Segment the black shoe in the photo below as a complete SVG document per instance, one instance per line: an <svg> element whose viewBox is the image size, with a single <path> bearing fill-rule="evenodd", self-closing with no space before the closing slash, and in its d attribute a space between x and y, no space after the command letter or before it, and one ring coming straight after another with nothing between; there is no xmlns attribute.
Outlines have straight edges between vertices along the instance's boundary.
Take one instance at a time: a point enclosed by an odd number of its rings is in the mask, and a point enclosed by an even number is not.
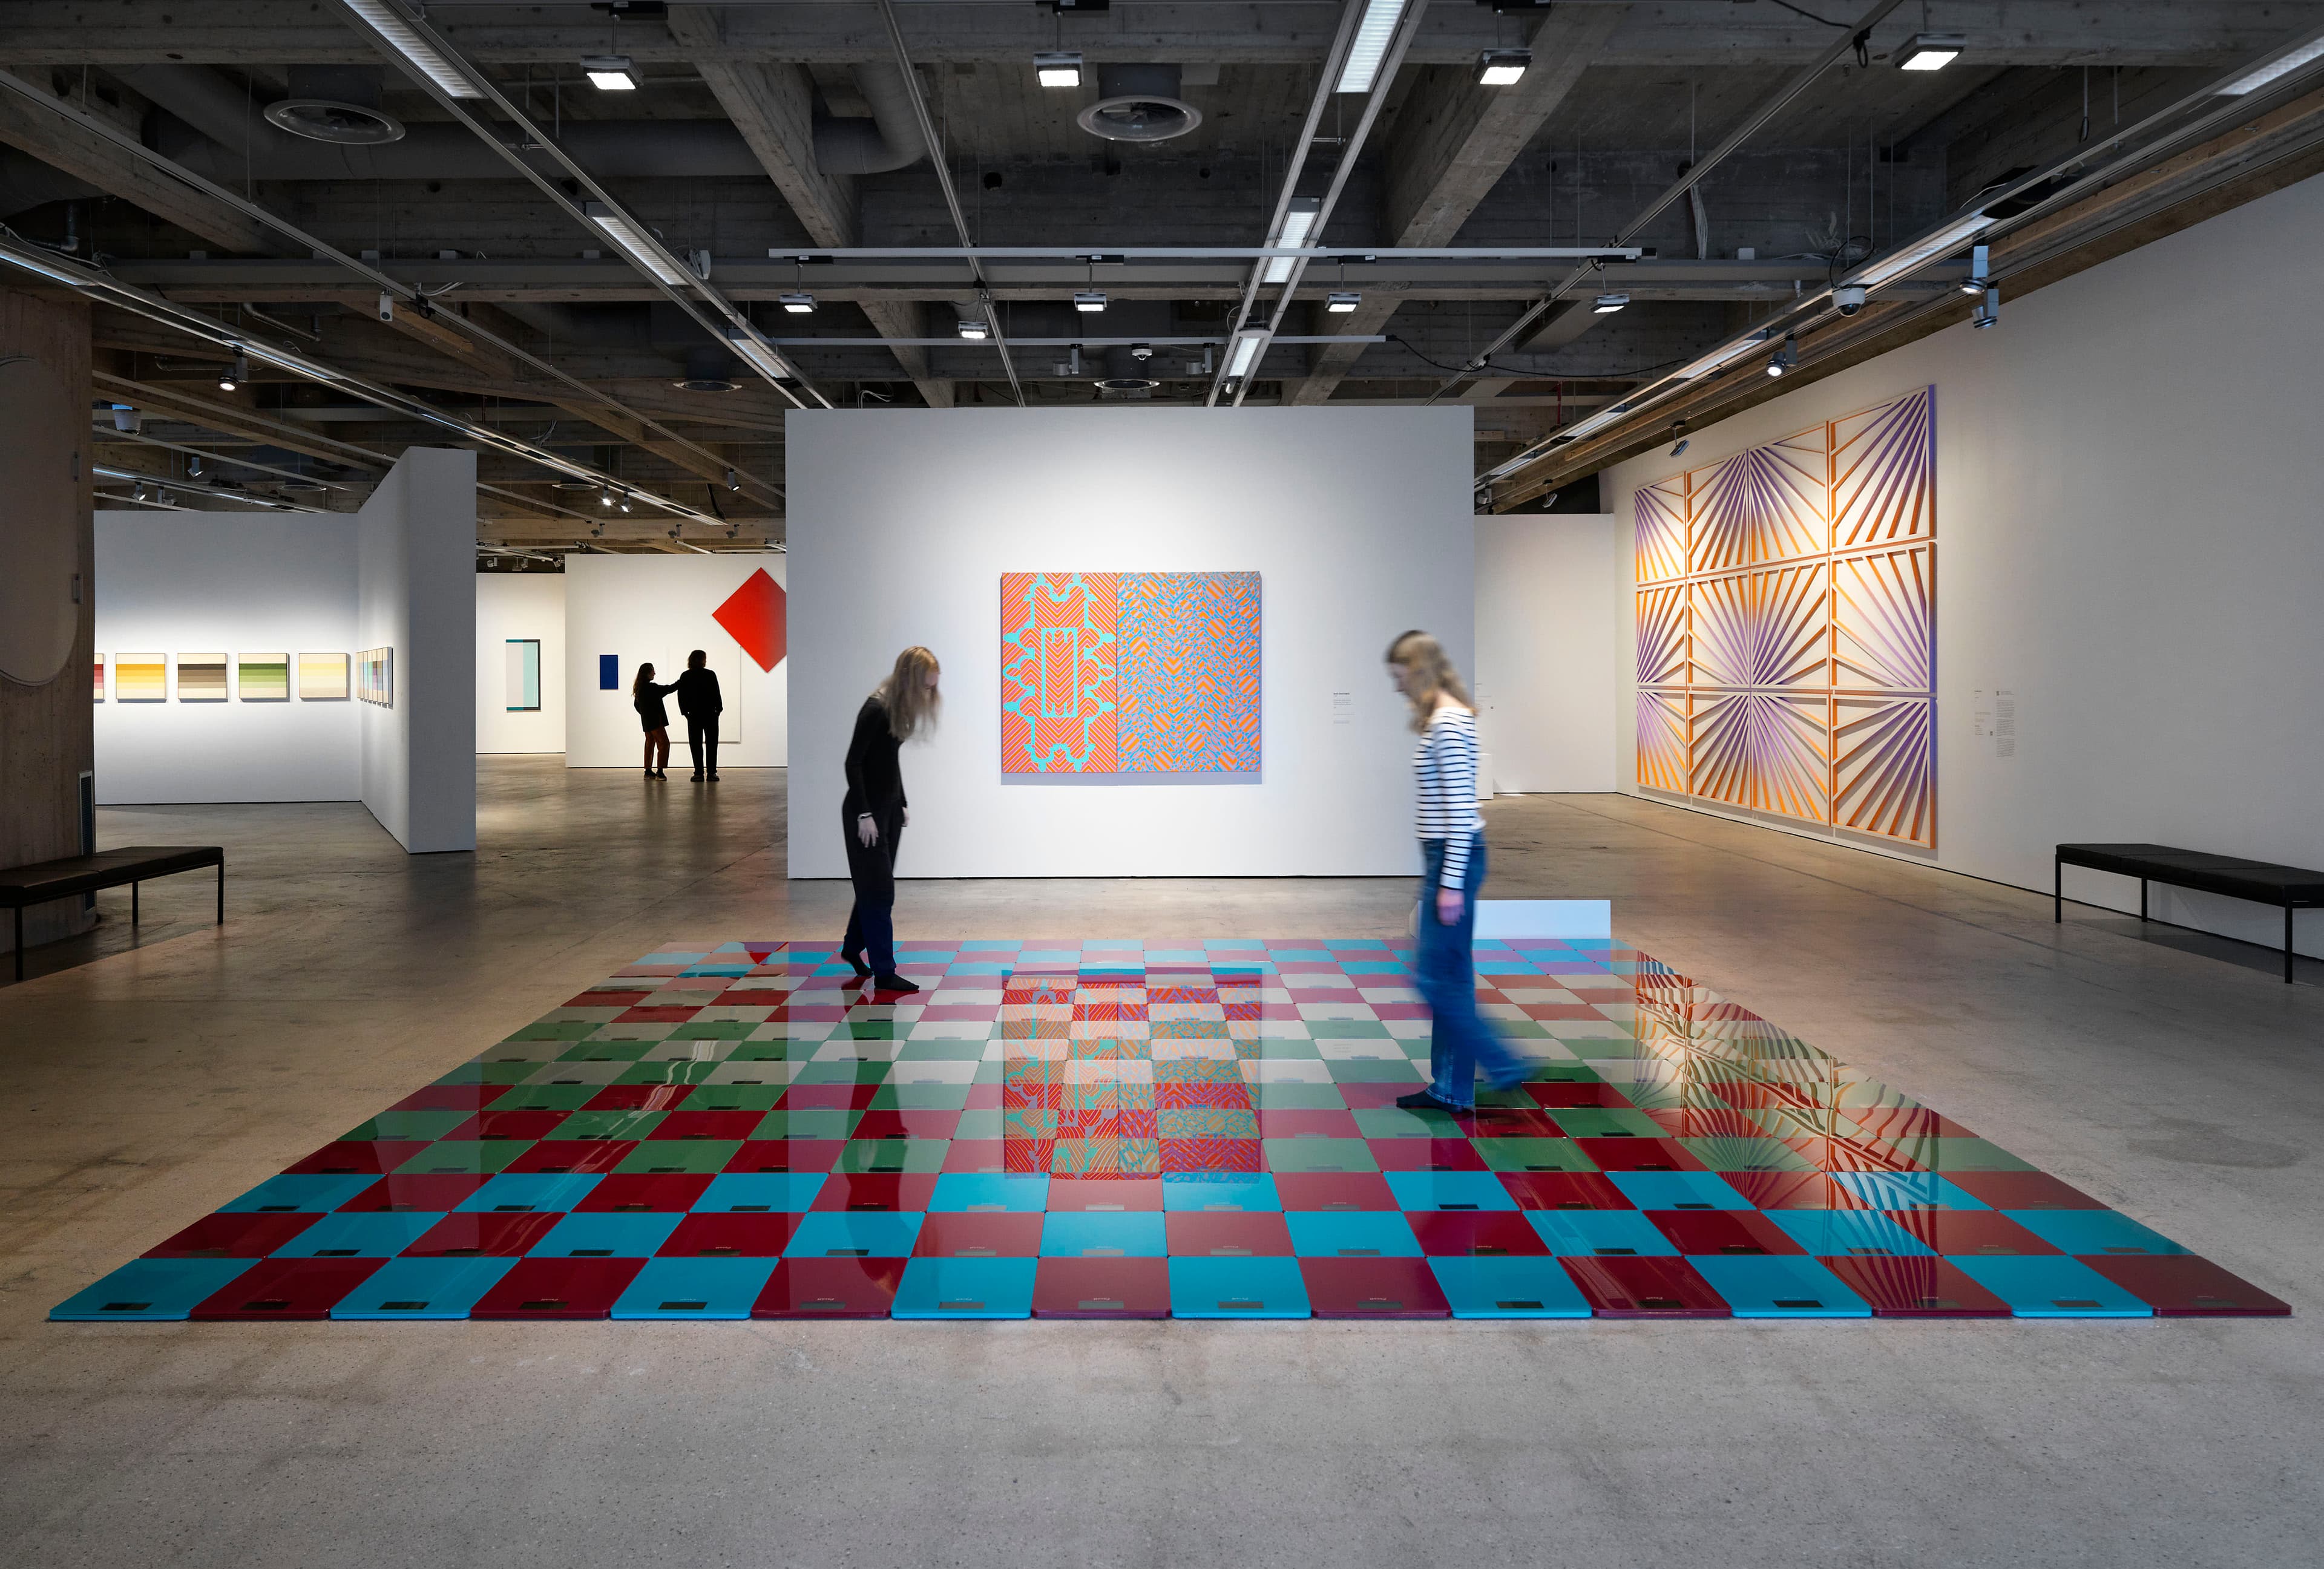
<svg viewBox="0 0 2324 1569"><path fill-rule="evenodd" d="M1396 1106L1409 1110L1433 1110L1448 1113L1458 1113L1459 1109L1439 1099L1428 1091L1425 1090L1397 1097Z"/></svg>
<svg viewBox="0 0 2324 1569"><path fill-rule="evenodd" d="M872 976L872 988L875 992L903 993L918 993L921 989L917 983L892 973L881 973Z"/></svg>
<svg viewBox="0 0 2324 1569"><path fill-rule="evenodd" d="M858 978L869 977L874 973L860 955L843 953L840 956L848 962Z"/></svg>
<svg viewBox="0 0 2324 1569"><path fill-rule="evenodd" d="M705 776L699 771L691 775L691 782L703 782Z"/></svg>
<svg viewBox="0 0 2324 1569"><path fill-rule="evenodd" d="M656 777L651 770L646 770L643 776L646 780L650 781Z"/></svg>
<svg viewBox="0 0 2324 1569"><path fill-rule="evenodd" d="M709 782L719 782L721 777L715 771L707 775Z"/></svg>
<svg viewBox="0 0 2324 1569"><path fill-rule="evenodd" d="M656 771L652 777L659 780L666 780L667 775L665 771Z"/></svg>

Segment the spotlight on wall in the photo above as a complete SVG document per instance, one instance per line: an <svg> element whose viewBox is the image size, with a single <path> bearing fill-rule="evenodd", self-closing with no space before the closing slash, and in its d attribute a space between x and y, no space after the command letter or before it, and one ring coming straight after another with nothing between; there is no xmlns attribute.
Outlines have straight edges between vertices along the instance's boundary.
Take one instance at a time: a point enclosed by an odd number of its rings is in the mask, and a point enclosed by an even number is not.
<svg viewBox="0 0 2324 1569"><path fill-rule="evenodd" d="M725 470L724 480L730 493L739 493L741 486L736 471L731 466Z"/></svg>
<svg viewBox="0 0 2324 1569"><path fill-rule="evenodd" d="M1960 288L1961 292L1973 298L1981 297L1988 289L1989 247L1981 245L1972 247L1969 273L1960 281Z"/></svg>
<svg viewBox="0 0 2324 1569"><path fill-rule="evenodd" d="M1990 286L1985 290L1982 300L1972 314L1972 328L1982 330L1997 325L2001 305L2001 294L1997 287Z"/></svg>
<svg viewBox="0 0 2324 1569"><path fill-rule="evenodd" d="M1959 34L1923 32L1914 35L1895 55L1894 59L1900 69L1910 71L1936 71L1951 63L1966 48L1966 37Z"/></svg>
<svg viewBox="0 0 2324 1569"><path fill-rule="evenodd" d="M1592 314L1604 315L1616 313L1626 308L1630 302L1630 297L1626 293L1607 293L1597 296L1592 307Z"/></svg>
<svg viewBox="0 0 2324 1569"><path fill-rule="evenodd" d="M1107 297L1104 292L1093 291L1075 291L1073 297L1073 305L1077 311L1084 313L1096 313L1104 311L1107 307Z"/></svg>
<svg viewBox="0 0 2324 1569"><path fill-rule="evenodd" d="M609 487L601 486L599 498L602 508L611 508L613 503L612 494Z"/></svg>
<svg viewBox="0 0 2324 1569"><path fill-rule="evenodd" d="M239 384L248 379L248 361L244 354L237 352L230 366L220 373L217 384L221 391L230 392L236 391Z"/></svg>
<svg viewBox="0 0 2324 1569"><path fill-rule="evenodd" d="M984 341L990 337L990 330L987 323L982 319L962 318L958 323L958 332L961 338L971 341Z"/></svg>
<svg viewBox="0 0 2324 1569"><path fill-rule="evenodd" d="M1034 60L1039 86L1050 88L1074 88L1082 86L1083 55L1074 51L1044 51L1036 53Z"/></svg>
<svg viewBox="0 0 2324 1569"><path fill-rule="evenodd" d="M812 314L816 309L816 298L810 293L803 291L779 293L778 302L785 312L794 314Z"/></svg>
<svg viewBox="0 0 2324 1569"><path fill-rule="evenodd" d="M188 472L190 478L202 478L206 473L202 458L198 456L194 456L189 458Z"/></svg>
<svg viewBox="0 0 2324 1569"><path fill-rule="evenodd" d="M1670 434L1677 438L1668 456L1676 457L1683 455L1691 444L1686 435L1688 427L1685 420L1680 419L1674 421L1670 429Z"/></svg>
<svg viewBox="0 0 2324 1569"><path fill-rule="evenodd" d="M604 91L636 91L642 84L634 70L631 58L623 54L584 57L581 64L585 76L595 88Z"/></svg>
<svg viewBox="0 0 2324 1569"><path fill-rule="evenodd" d="M1531 51L1523 49L1496 49L1480 51L1476 75L1477 84L1487 87L1504 87L1513 85L1521 79L1532 62Z"/></svg>
<svg viewBox="0 0 2324 1569"><path fill-rule="evenodd" d="M624 514L632 513L632 504L628 495L625 492L619 500L619 511Z"/></svg>
<svg viewBox="0 0 2324 1569"><path fill-rule="evenodd" d="M1342 314L1354 312L1360 303L1361 294L1355 292L1335 292L1328 295L1325 305L1327 312Z"/></svg>
<svg viewBox="0 0 2324 1569"><path fill-rule="evenodd" d="M1779 347L1769 358L1766 373L1772 378L1780 378L1798 365L1795 337L1787 335Z"/></svg>

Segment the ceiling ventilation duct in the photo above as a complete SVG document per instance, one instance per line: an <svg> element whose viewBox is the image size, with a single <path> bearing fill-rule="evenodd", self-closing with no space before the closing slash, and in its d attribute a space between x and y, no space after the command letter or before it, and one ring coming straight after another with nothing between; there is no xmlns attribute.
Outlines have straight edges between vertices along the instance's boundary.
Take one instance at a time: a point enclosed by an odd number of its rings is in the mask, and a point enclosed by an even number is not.
<svg viewBox="0 0 2324 1569"><path fill-rule="evenodd" d="M1185 135L1202 124L1202 112L1181 98L1182 69L1176 65L1135 64L1099 67L1100 101L1081 111L1075 119L1082 128L1099 137L1117 142L1156 143Z"/></svg>
<svg viewBox="0 0 2324 1569"><path fill-rule="evenodd" d="M1153 352L1143 346L1117 346L1104 349L1102 365L1103 372L1096 383L1101 393L1108 396L1139 398L1148 395L1160 382L1148 372L1147 364Z"/></svg>
<svg viewBox="0 0 2324 1569"><path fill-rule="evenodd" d="M847 175L885 172L915 164L927 154L927 147L902 68L891 62L876 61L854 64L852 73L857 90L873 112L869 119L853 117L818 120L812 128L816 167L825 174Z"/></svg>
<svg viewBox="0 0 2324 1569"><path fill-rule="evenodd" d="M265 119L281 129L309 140L341 145L376 145L399 141L406 135L406 126L380 108L383 68L364 66L292 66L288 72L290 96L266 107Z"/></svg>

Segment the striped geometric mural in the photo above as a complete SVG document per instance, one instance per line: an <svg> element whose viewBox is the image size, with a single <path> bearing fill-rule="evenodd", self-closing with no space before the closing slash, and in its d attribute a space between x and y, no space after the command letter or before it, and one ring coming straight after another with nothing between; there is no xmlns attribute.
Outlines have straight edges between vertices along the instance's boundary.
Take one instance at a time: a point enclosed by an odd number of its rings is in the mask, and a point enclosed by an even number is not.
<svg viewBox="0 0 2324 1569"><path fill-rule="evenodd" d="M1638 489L1634 494L1637 638L1637 781L1641 789L1934 849L1935 586L1934 398L1932 386Z"/></svg>

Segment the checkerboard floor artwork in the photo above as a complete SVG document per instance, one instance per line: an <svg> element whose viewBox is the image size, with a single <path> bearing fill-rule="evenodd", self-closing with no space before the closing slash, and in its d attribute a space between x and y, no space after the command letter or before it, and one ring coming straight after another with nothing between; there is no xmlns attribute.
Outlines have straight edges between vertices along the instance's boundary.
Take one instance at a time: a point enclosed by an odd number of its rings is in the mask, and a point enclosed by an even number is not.
<svg viewBox="0 0 2324 1569"><path fill-rule="evenodd" d="M1294 938L1163 946L1120 942L911 942L899 956L919 995L870 995L826 943L752 942L650 954L59 1305L54 1320L1069 1318L2097 1317L2288 1314L2286 1304L1618 941L1509 939L1477 945L1480 1005L1536 1063L1530 1080L1462 1117L1399 1111L1393 1102L1422 1083L1429 1026L1399 949L1383 942Z"/></svg>

